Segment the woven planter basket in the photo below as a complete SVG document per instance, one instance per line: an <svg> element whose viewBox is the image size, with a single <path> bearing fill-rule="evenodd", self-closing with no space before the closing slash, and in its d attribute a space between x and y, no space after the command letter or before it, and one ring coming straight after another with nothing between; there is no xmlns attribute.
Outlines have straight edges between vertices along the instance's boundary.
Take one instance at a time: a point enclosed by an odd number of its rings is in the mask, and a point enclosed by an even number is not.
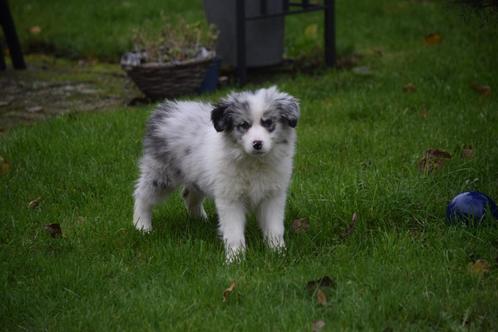
<svg viewBox="0 0 498 332"><path fill-rule="evenodd" d="M142 92L150 99L157 100L167 98L173 98L182 95L195 93L200 87L208 68L215 58L215 53L213 52L206 57L201 59L189 60L178 63L148 63L136 65L128 65L123 67L127 74Z"/></svg>

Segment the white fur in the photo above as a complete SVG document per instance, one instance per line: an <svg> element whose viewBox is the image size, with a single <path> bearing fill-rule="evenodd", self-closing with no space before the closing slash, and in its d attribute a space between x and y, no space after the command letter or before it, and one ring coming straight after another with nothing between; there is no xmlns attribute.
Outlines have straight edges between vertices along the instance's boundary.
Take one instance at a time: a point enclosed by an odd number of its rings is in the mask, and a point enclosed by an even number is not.
<svg viewBox="0 0 498 332"><path fill-rule="evenodd" d="M144 141L144 154L140 162L140 174L134 194L135 201L133 222L136 228L145 232L152 231L151 212L153 207L179 186L183 186L185 204L191 215L198 218L207 219L202 203L205 196L214 199L219 218L219 231L224 242L227 262L231 262L244 253L246 246L244 232L247 211L254 210L265 239L270 248L279 250L285 248L284 237L284 215L287 192L291 176L296 137L294 126L289 126L282 117L275 120L275 129L271 132L261 125L261 117L288 111L284 108L290 102L295 109L296 120L299 115L297 100L273 87L253 92L231 94L223 101L227 119L233 122L233 118L244 117L250 119L252 125L242 136L238 126L218 133L211 120L211 112L217 105L193 102L170 102L160 105L149 121L148 132ZM254 141L262 141L262 149L254 150ZM236 108L240 104L249 109Z"/></svg>

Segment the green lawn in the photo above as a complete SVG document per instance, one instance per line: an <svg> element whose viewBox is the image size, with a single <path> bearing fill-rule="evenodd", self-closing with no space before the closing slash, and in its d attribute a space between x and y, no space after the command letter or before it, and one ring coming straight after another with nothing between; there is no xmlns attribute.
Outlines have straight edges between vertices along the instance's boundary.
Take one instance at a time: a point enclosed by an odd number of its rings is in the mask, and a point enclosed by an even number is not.
<svg viewBox="0 0 498 332"><path fill-rule="evenodd" d="M479 189L498 200L498 33L497 16L479 14L437 1L360 1L337 1L338 48L343 55L352 50L362 55L359 65L368 67L371 75L360 75L348 70L322 70L315 75L276 76L261 84L250 84L247 89L276 84L301 100L302 119L298 126L298 149L286 217L288 251L284 257L271 254L264 246L257 226L252 218L247 230L248 250L246 261L230 266L225 265L222 245L217 236L213 203L208 204L209 224L189 219L177 194L154 211L155 231L145 236L135 231L131 223L133 189L145 120L153 107L123 108L104 113L68 115L27 128L17 128L0 137L0 156L11 161L10 171L0 177L0 330L95 330L310 331L314 320L324 320L324 331L351 330L399 331L444 330L496 330L498 326L498 224L490 220L486 227L445 226L445 206L457 192ZM10 2L24 42L30 43L26 28L39 24L47 41L63 55L96 56L105 60L117 58L126 47L126 33L135 23L154 18L162 8L194 20L203 16L200 1L110 1L97 5L82 1L28 1ZM318 16L288 19L288 55L315 57L320 40L303 32ZM435 173L423 174L417 168L418 160L429 147L449 151L454 157ZM326 289L327 305L319 304L316 295L307 293L306 283L326 275L336 279L336 288ZM304 234L292 231L292 219L307 218L311 226ZM468 266L478 258L489 262L489 272L472 273ZM50 238L43 225L59 222L64 237ZM472 83L490 86L492 95L484 96L470 88ZM443 42L427 46L424 35L439 32ZM460 157L463 145L471 145L475 155L469 159ZM358 222L349 236L343 236L355 211ZM223 303L223 292L233 280L237 286ZM41 196L40 206L30 210L27 203ZM227 89L202 98L213 100L227 93ZM416 85L415 93L402 91L407 82ZM131 13L127 6L138 6Z"/></svg>

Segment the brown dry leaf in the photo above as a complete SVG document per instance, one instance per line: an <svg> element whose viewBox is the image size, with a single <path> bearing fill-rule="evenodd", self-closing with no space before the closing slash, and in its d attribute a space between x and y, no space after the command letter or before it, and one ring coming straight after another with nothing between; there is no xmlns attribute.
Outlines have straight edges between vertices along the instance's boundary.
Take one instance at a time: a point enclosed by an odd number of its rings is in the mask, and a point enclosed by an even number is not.
<svg viewBox="0 0 498 332"><path fill-rule="evenodd" d="M406 93L411 93L416 91L416 86L412 83L408 83L403 86L403 91Z"/></svg>
<svg viewBox="0 0 498 332"><path fill-rule="evenodd" d="M45 229L53 238L62 237L62 230L60 226L60 224L56 223L51 223L53 224L49 224L45 225Z"/></svg>
<svg viewBox="0 0 498 332"><path fill-rule="evenodd" d="M474 149L473 149L472 145L464 145L464 146L461 153L462 158L467 159L472 159L475 155Z"/></svg>
<svg viewBox="0 0 498 332"><path fill-rule="evenodd" d="M486 260L482 259L479 259L474 262L469 263L468 265L468 269L471 274L478 276L482 276L490 272L490 265Z"/></svg>
<svg viewBox="0 0 498 332"><path fill-rule="evenodd" d="M425 43L428 45L436 45L441 43L442 39L441 35L438 33L430 33L424 37Z"/></svg>
<svg viewBox="0 0 498 332"><path fill-rule="evenodd" d="M320 289L318 289L316 293L316 296L318 304L323 305L323 306L327 305L327 297L325 293Z"/></svg>
<svg viewBox="0 0 498 332"><path fill-rule="evenodd" d="M31 34L36 35L40 34L42 30L40 26L32 26L29 30Z"/></svg>
<svg viewBox="0 0 498 332"><path fill-rule="evenodd" d="M300 219L295 219L292 223L292 228L295 233L302 233L306 232L309 228L310 226L309 222L307 218L298 218Z"/></svg>
<svg viewBox="0 0 498 332"><path fill-rule="evenodd" d="M325 324L324 320L317 320L313 322L312 326L312 330L313 332L317 332L321 331Z"/></svg>
<svg viewBox="0 0 498 332"><path fill-rule="evenodd" d="M478 93L483 96L490 96L491 94L491 87L487 85L477 84L479 83L474 83L472 84L471 85L472 89Z"/></svg>
<svg viewBox="0 0 498 332"><path fill-rule="evenodd" d="M446 161L452 158L451 154L443 150L437 149L428 149L424 154L422 158L419 160L418 165L419 170L425 173L429 173L433 171L441 169L444 165Z"/></svg>
<svg viewBox="0 0 498 332"><path fill-rule="evenodd" d="M28 203L28 208L30 209L34 209L39 206L40 203L42 198L41 196L38 197Z"/></svg>
<svg viewBox="0 0 498 332"><path fill-rule="evenodd" d="M229 296L234 290L236 286L236 285L235 281L232 281L229 286L229 287L224 290L223 295L223 302L225 302L227 301Z"/></svg>
<svg viewBox="0 0 498 332"><path fill-rule="evenodd" d="M428 111L426 107L424 107L420 110L419 115L422 119L426 119L427 118L429 114Z"/></svg>
<svg viewBox="0 0 498 332"><path fill-rule="evenodd" d="M7 174L10 171L11 165L9 161L5 159L1 156L0 157L0 176L3 175Z"/></svg>

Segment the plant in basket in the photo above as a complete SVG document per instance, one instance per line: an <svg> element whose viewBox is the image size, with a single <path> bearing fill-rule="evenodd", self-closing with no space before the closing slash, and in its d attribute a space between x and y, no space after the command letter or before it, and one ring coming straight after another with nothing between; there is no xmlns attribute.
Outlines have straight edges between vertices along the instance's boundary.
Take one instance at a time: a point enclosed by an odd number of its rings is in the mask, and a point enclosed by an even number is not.
<svg viewBox="0 0 498 332"><path fill-rule="evenodd" d="M202 22L188 23L182 18L172 21L163 16L162 28L158 31L147 30L142 27L135 30L132 37L133 51L124 54L121 58L121 65L131 79L147 97L154 100L175 97L185 94L195 93L201 85L209 68L215 60L216 56L214 48L217 37L217 32L213 26L208 26Z"/></svg>

